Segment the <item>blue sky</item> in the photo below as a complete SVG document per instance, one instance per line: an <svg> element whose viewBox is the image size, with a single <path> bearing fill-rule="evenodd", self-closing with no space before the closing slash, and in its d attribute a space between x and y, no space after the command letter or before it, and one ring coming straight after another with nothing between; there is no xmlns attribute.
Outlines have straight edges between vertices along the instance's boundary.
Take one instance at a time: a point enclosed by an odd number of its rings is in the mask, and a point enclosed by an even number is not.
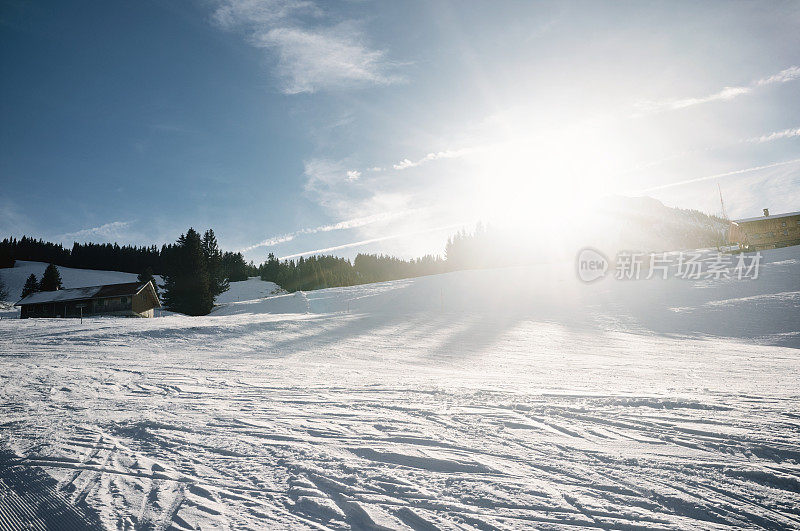
<svg viewBox="0 0 800 531"><path fill-rule="evenodd" d="M409 256L441 251L448 233L478 220L541 231L554 212L576 211L607 193L650 195L670 205L719 213L718 182L731 217L756 216L764 206L775 212L800 210L800 6L797 2L661 2L347 2L210 0L194 2L1 2L0 21L0 235L33 235L59 241L115 241L138 244L171 242L188 227L214 227L223 248L242 251L258 263L270 251L281 257L322 249L346 256L369 250Z"/></svg>

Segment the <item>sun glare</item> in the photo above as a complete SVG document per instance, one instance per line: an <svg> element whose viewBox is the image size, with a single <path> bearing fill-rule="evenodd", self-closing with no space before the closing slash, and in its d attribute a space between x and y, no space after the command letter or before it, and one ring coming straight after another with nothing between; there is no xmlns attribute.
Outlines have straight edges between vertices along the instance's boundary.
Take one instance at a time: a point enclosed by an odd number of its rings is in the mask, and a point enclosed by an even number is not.
<svg viewBox="0 0 800 531"><path fill-rule="evenodd" d="M474 195L468 206L479 218L500 226L523 230L536 230L546 225L557 212L569 212L572 219L577 219L597 200L620 187L618 176L629 160L628 146L613 129L595 125L580 124L553 132L539 133L529 131L494 143L475 156Z"/></svg>

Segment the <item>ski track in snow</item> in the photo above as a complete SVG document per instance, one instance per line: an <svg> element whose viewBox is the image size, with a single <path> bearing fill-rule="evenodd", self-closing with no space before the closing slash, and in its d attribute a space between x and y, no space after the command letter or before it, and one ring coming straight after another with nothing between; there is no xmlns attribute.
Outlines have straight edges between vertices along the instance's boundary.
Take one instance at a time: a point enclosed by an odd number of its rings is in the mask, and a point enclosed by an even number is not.
<svg viewBox="0 0 800 531"><path fill-rule="evenodd" d="M520 295L533 305L508 302L520 283L511 271L481 271L245 301L244 287L213 315L200 318L169 316L155 319L1 320L0 334L0 528L53 526L54 517L75 527L162 529L221 528L397 529L618 528L714 529L726 527L800 528L800 365L797 347L799 249L776 250L758 283L718 282L580 285L590 298L573 297L570 285L541 281ZM636 301L642 298L659 301L649 314ZM511 276L513 286L505 289L497 279ZM260 285L258 298L271 291Z"/></svg>

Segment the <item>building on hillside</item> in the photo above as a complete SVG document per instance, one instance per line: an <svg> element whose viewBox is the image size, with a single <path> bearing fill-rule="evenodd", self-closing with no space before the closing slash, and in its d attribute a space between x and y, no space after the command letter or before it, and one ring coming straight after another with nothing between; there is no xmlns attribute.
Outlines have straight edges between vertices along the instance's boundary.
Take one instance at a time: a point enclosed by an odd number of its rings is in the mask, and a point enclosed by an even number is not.
<svg viewBox="0 0 800 531"><path fill-rule="evenodd" d="M764 208L764 216L749 218L732 221L728 236L729 243L738 244L741 248L759 250L796 245L800 244L800 212L796 212L774 215L770 215L769 210Z"/></svg>
<svg viewBox="0 0 800 531"><path fill-rule="evenodd" d="M155 308L161 307L157 292L151 282L133 282L129 283L112 284L32 293L15 304L21 308L20 318L43 317L73 317L107 315L138 317L153 317Z"/></svg>

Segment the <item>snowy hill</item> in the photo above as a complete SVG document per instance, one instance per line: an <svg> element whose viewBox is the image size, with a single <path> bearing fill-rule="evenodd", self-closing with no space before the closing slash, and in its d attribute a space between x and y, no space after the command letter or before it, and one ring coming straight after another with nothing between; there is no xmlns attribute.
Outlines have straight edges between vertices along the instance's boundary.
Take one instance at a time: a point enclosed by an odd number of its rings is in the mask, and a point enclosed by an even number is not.
<svg viewBox="0 0 800 531"><path fill-rule="evenodd" d="M5 284L9 293L8 301L0 301L5 303L5 309L0 309L0 314L7 318L18 316L19 310L10 306L19 299L26 280L32 273L40 279L47 265L47 263L27 261L17 261L14 267L0 269L0 278ZM138 275L131 273L112 271L77 269L59 266L58 268L61 275L64 289L136 281ZM217 297L216 304L223 306L234 302L249 301L281 293L280 287L271 282L266 282L257 277L252 277L245 281L231 282L229 290ZM160 276L155 275L156 283L160 285L163 281Z"/></svg>
<svg viewBox="0 0 800 531"><path fill-rule="evenodd" d="M271 282L262 281L259 277L251 277L244 281L231 282L229 290L219 295L214 302L217 304L224 304L242 301L248 301L283 293L279 286Z"/></svg>
<svg viewBox="0 0 800 531"><path fill-rule="evenodd" d="M0 302L0 318L15 318L19 316L19 309L12 306L21 299L21 292L28 277L33 274L40 280L48 264L40 262L26 261L16 261L14 268L0 268L0 278L8 291L8 300ZM74 288L107 284L132 282L137 280L137 274L123 272L69 268L58 266L64 288ZM156 281L161 282L160 277L156 276Z"/></svg>
<svg viewBox="0 0 800 531"><path fill-rule="evenodd" d="M649 197L630 197L612 196L595 206L591 216L592 224L581 231L584 244L591 242L593 246L601 248L612 254L619 250L630 249L658 252L714 247L725 242L729 223L720 218L697 211L668 207L657 200Z"/></svg>
<svg viewBox="0 0 800 531"><path fill-rule="evenodd" d="M797 382L800 377L800 246L764 252L758 279L721 278L624 281L608 278L589 285L577 280L573 263L460 272L406 280L301 293L269 295L274 287L255 279L236 284L211 316L172 315L156 319L0 320L0 472L0 512L15 528L35 518L106 528L478 529L565 528L641 529L794 528L800 526L796 495L800 489L800 414ZM701 258L708 267L715 257L708 253Z"/></svg>
<svg viewBox="0 0 800 531"><path fill-rule="evenodd" d="M255 279L239 283L219 298L223 301L238 298L241 302L228 302L215 309L211 315L306 313L321 314L340 312L365 315L390 314L398 316L431 312L503 315L542 319L572 327L609 327L642 330L658 333L729 337L752 340L762 343L788 345L800 348L800 330L797 325L800 292L795 280L800 277L800 248L794 247L762 252L759 278L755 280L719 279L686 280L674 277L674 266L667 280L654 279L624 282L609 278L595 284L584 284L576 278L573 263L544 264L532 266L462 271L403 280L260 297L278 286ZM705 251L700 261L706 267L717 259L716 251Z"/></svg>
<svg viewBox="0 0 800 531"><path fill-rule="evenodd" d="M61 275L64 288L73 288L115 283L133 282L137 280L137 275L132 273L67 268L59 266L58 269ZM0 278L4 282L9 293L9 301L14 302L18 301L26 280L31 274L36 274L37 280L41 278L48 264L40 262L22 261L17 261L13 268L6 268L0 269Z"/></svg>

